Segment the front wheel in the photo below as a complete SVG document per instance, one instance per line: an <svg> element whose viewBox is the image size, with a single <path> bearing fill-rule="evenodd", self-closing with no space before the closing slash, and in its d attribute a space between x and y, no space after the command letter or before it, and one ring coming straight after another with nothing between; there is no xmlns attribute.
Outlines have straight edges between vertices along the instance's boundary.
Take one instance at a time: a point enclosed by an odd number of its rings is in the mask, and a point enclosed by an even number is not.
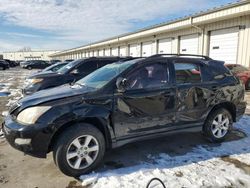
<svg viewBox="0 0 250 188"><path fill-rule="evenodd" d="M53 150L54 159L55 163L58 167L65 175L72 176L78 178L79 176L92 171L100 164L104 156L105 152L105 140L103 134L97 128L92 125L83 123L85 124L77 124L72 126L64 131L60 136Z"/></svg>
<svg viewBox="0 0 250 188"><path fill-rule="evenodd" d="M233 121L231 113L227 110L223 108L219 108L221 109L217 109L212 112L211 112L206 121L203 128L205 134L210 141L215 142L219 142L223 141L228 134L232 128Z"/></svg>

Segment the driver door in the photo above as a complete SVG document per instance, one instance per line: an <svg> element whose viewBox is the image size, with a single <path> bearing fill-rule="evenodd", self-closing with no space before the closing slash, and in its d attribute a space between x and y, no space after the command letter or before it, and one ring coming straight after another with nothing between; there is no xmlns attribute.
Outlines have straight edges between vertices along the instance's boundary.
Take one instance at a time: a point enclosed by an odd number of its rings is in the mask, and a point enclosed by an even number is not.
<svg viewBox="0 0 250 188"><path fill-rule="evenodd" d="M117 139L123 139L131 137L141 136L145 136L147 134L155 133L165 131L171 126L172 126L175 120L175 96L176 90L174 86L173 86L169 77L168 65L165 63L158 62L154 63L150 63L141 67L134 71L129 73L125 77L127 81L127 86L124 92L117 92L115 95L115 110L114 114L115 132Z"/></svg>

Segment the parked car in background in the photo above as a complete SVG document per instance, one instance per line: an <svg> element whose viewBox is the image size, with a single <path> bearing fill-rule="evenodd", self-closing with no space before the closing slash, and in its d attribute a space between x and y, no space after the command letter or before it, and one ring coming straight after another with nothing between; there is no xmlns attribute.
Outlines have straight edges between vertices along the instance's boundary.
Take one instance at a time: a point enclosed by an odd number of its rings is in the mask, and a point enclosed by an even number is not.
<svg viewBox="0 0 250 188"><path fill-rule="evenodd" d="M33 156L46 157L48 152L53 151L53 155L56 166L66 175L76 177L92 171L102 162L106 150L136 141L155 138L171 133L202 131L204 136L212 142L220 142L224 140L232 129L233 123L237 121L243 116L246 106L244 99L244 87L238 79L221 62L203 56L199 58L185 57L178 55L167 56L163 54L141 59L137 59L124 62L118 62L104 66L78 81L73 85L67 85L38 92L21 100L11 107L3 125L3 130L6 137L11 146Z"/></svg>
<svg viewBox="0 0 250 188"><path fill-rule="evenodd" d="M241 65L237 64L226 64L227 68L241 80L244 84L246 89L250 89L250 72L249 68L247 68Z"/></svg>
<svg viewBox="0 0 250 188"><path fill-rule="evenodd" d="M65 62L69 62L67 63L74 61L74 59L67 59L65 60L63 61Z"/></svg>
<svg viewBox="0 0 250 188"><path fill-rule="evenodd" d="M23 68L31 70L32 69L43 69L51 65L49 64L45 61L41 60L27 60L29 61L21 62L20 66Z"/></svg>
<svg viewBox="0 0 250 188"><path fill-rule="evenodd" d="M42 75L49 74L53 72L57 72L58 70L64 66L65 66L69 63L57 63L55 64L50 66L42 70L32 74L33 75L28 76L31 77Z"/></svg>
<svg viewBox="0 0 250 188"><path fill-rule="evenodd" d="M0 70L4 70L9 68L9 64L5 61L4 60L0 60Z"/></svg>
<svg viewBox="0 0 250 188"><path fill-rule="evenodd" d="M6 61L9 65L9 67L13 67L17 66L17 63L16 62L12 60L4 59L4 61Z"/></svg>
<svg viewBox="0 0 250 188"><path fill-rule="evenodd" d="M53 64L60 63L62 61L60 60L51 60L50 59L49 64Z"/></svg>
<svg viewBox="0 0 250 188"><path fill-rule="evenodd" d="M60 62L58 63L53 64L46 68L38 72L45 72L50 71L55 72L61 68L68 64L68 62L61 62L63 63Z"/></svg>
<svg viewBox="0 0 250 188"><path fill-rule="evenodd" d="M26 83L24 88L23 90L23 94L28 95L41 90L50 88L65 84L74 82L80 79L89 74L95 70L105 65L124 59L128 59L129 58L111 57L101 57L99 58L93 57L91 58L81 59L73 61L69 63L65 66L60 69L56 72L49 72L51 73L46 72L46 73L33 76L32 75L26 79Z"/></svg>

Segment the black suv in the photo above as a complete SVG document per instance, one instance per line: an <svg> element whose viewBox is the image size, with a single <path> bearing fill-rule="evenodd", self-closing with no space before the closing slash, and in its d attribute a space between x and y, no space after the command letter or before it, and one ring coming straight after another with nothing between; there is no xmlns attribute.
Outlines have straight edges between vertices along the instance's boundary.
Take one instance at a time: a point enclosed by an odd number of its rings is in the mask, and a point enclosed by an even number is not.
<svg viewBox="0 0 250 188"><path fill-rule="evenodd" d="M213 60L207 57L193 58L177 55L156 55L148 58L131 60L124 62L119 62L107 65L95 71L74 84L38 92L21 100L12 107L3 125L3 130L8 141L13 147L26 153L38 157L45 157L48 152L53 151L55 163L64 174L76 177L94 170L102 160L107 149L118 147L131 142L165 135L169 133L184 131L202 131L209 140L215 142L221 141L228 135L234 122L238 121L245 112L246 104L244 100L244 87L238 79L224 66L222 62Z"/></svg>
<svg viewBox="0 0 250 188"><path fill-rule="evenodd" d="M32 69L43 69L51 65L49 64L45 61L41 60L29 60L21 63L21 67L27 69L31 70Z"/></svg>
<svg viewBox="0 0 250 188"><path fill-rule="evenodd" d="M0 70L4 70L9 68L9 64L5 61L4 60L0 60Z"/></svg>
<svg viewBox="0 0 250 188"><path fill-rule="evenodd" d="M29 76L26 80L26 82L23 90L23 94L28 95L38 91L58 86L65 84L74 82L80 79L89 74L95 70L105 65L124 59L131 59L131 57L122 58L116 57L99 57L97 58L93 57L91 58L81 59L73 61L68 64L55 72L46 72L43 74L38 74Z"/></svg>

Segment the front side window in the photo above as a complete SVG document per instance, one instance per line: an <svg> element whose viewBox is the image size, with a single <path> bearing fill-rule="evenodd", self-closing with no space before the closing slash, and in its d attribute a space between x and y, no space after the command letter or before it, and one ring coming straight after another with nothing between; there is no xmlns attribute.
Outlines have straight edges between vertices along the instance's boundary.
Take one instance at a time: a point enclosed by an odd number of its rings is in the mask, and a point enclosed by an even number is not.
<svg viewBox="0 0 250 188"><path fill-rule="evenodd" d="M175 69L176 81L177 84L196 83L200 83L201 81L201 74L200 69L198 65L189 63L184 63L185 62L181 63L175 63L174 65Z"/></svg>
<svg viewBox="0 0 250 188"><path fill-rule="evenodd" d="M116 77L120 75L121 73L134 64L140 60L132 60L121 63L122 62L120 62L109 64L98 69L88 75L75 83L83 86L88 87L95 89L99 89L103 87Z"/></svg>
<svg viewBox="0 0 250 188"><path fill-rule="evenodd" d="M142 67L135 71L130 74L127 78L127 90L141 89L148 88L160 88L166 86L166 84L168 81L168 73L165 65L164 64L156 63L154 64L152 64Z"/></svg>

